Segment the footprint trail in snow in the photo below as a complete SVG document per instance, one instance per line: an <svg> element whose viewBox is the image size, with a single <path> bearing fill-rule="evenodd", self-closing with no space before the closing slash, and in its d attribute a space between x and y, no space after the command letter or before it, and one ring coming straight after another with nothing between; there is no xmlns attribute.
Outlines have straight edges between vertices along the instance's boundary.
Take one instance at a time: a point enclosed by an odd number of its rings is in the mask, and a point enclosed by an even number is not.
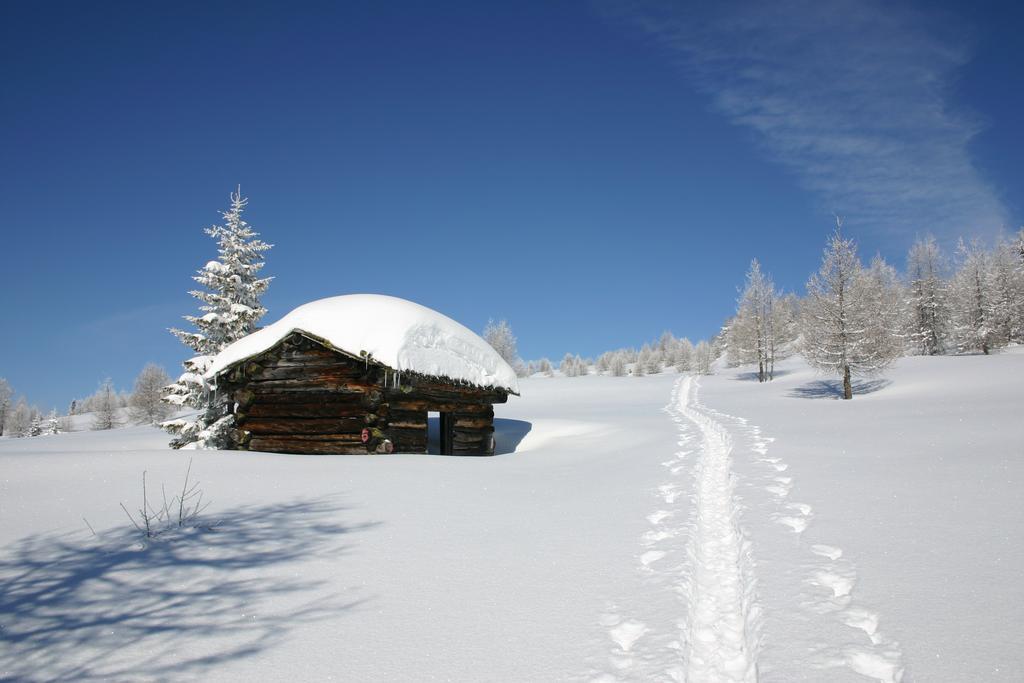
<svg viewBox="0 0 1024 683"><path fill-rule="evenodd" d="M763 663L766 679L777 680L779 651L762 649L768 635L780 640L793 637L789 630L764 635L766 624L783 625L778 617L804 610L804 628L816 623L822 631L811 631L803 656L788 661L792 672L805 677L811 669L842 668L881 683L900 683L905 673L898 644L879 633L879 614L854 603L857 572L839 547L822 544L805 545L801 539L815 517L811 506L791 499L796 480L787 462L768 453L773 440L745 419L716 411L698 402L699 380L686 375L675 384L667 411L679 431L675 457L664 462L667 480L652 491L658 505L645 517L650 528L642 534L635 562L652 602L627 609L611 603L600 621L610 643L607 659L613 671L592 670L590 680L603 682L640 680L699 683L754 683ZM798 588L772 592L759 601L752 532L740 524L741 514L765 553L786 554L774 561L794 562L793 552L805 554L802 591L798 574L791 581ZM827 628L821 619L849 632L850 636L819 637ZM786 575L764 577L773 589L786 588ZM734 469L740 465L742 481Z"/></svg>

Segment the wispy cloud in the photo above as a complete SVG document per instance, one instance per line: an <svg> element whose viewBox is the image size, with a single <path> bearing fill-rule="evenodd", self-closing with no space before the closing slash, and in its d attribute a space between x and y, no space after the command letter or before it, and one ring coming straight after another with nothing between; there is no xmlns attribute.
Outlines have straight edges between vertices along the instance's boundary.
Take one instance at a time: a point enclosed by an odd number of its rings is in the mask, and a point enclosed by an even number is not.
<svg viewBox="0 0 1024 683"><path fill-rule="evenodd" d="M822 209L845 214L848 224L877 233L909 234L930 231L943 235L994 230L1006 221L1006 208L972 162L968 143L982 129L978 117L953 105L949 88L971 55L953 17L928 16L876 2L851 0L786 0L748 3L713 3L714 9L632 3L617 8L667 47L696 85L712 97L716 109L737 124L752 129L771 155L794 171L805 187L817 194Z"/></svg>

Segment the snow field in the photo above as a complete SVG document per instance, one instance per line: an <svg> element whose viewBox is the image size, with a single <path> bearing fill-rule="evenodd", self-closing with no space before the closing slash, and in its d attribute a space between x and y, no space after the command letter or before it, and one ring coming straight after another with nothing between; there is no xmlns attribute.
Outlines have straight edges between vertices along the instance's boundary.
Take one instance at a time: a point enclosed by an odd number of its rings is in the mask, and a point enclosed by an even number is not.
<svg viewBox="0 0 1024 683"><path fill-rule="evenodd" d="M1024 425L1020 420L1024 352L989 357L903 358L883 382L863 384L853 401L829 400L835 391L796 358L780 364L775 382L759 386L742 367L698 380L667 374L639 378L585 377L526 380L523 396L497 408L499 455L489 459L402 455L352 458L196 451L193 472L212 504L205 517L220 524L141 545L117 503L138 506L142 471L147 470L153 496L180 483L189 456L166 449L166 434L140 427L0 441L0 677L15 680L96 680L621 681L902 682L1017 681L1024 664L1018 641L1024 550L1018 532L1024 522Z"/></svg>

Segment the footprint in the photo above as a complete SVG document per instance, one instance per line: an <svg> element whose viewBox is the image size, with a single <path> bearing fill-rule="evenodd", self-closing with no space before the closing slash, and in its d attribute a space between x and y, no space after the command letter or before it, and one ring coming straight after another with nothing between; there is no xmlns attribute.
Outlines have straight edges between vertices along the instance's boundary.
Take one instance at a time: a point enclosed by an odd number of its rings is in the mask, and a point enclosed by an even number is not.
<svg viewBox="0 0 1024 683"><path fill-rule="evenodd" d="M640 556L640 562L644 567L648 567L653 563L665 557L666 552L662 551L652 550L644 553Z"/></svg>
<svg viewBox="0 0 1024 683"><path fill-rule="evenodd" d="M849 626L863 630L871 640L873 644L879 644L881 640L877 633L879 618L877 614L867 610L856 608L851 608L846 611L843 616L843 621Z"/></svg>
<svg viewBox="0 0 1024 683"><path fill-rule="evenodd" d="M903 669L898 652L875 653L855 648L847 648L844 653L847 664L852 670L862 675L873 678L881 683L899 683L903 676Z"/></svg>
<svg viewBox="0 0 1024 683"><path fill-rule="evenodd" d="M655 525L659 523L667 518L671 517L673 513L669 511L660 510L653 513L646 518L648 522Z"/></svg>
<svg viewBox="0 0 1024 683"><path fill-rule="evenodd" d="M806 518L800 517L801 518L784 516L780 516L775 519L779 523L789 527L796 533L801 533L807 528L808 524Z"/></svg>
<svg viewBox="0 0 1024 683"><path fill-rule="evenodd" d="M833 597L837 599L849 598L854 585L854 580L828 571L820 571L815 573L814 578L810 581L816 585L830 589L833 593Z"/></svg>
<svg viewBox="0 0 1024 683"><path fill-rule="evenodd" d="M810 516L813 508L809 505L801 503L792 503L787 505L787 508L798 511L800 515L806 516Z"/></svg>
<svg viewBox="0 0 1024 683"><path fill-rule="evenodd" d="M649 531L644 534L642 538L645 545L653 545L663 540L670 538L674 536L672 532L661 530L656 531Z"/></svg>
<svg viewBox="0 0 1024 683"><path fill-rule="evenodd" d="M822 556L834 561L839 559L843 555L843 551L839 548L827 545L819 544L811 546L811 551L818 555Z"/></svg>
<svg viewBox="0 0 1024 683"><path fill-rule="evenodd" d="M609 631L611 638L622 651L628 653L639 638L640 638L649 630L644 623L631 619L617 625Z"/></svg>
<svg viewBox="0 0 1024 683"><path fill-rule="evenodd" d="M774 481L784 485L788 485L792 483L792 478L788 477L778 476L779 477L774 477Z"/></svg>
<svg viewBox="0 0 1024 683"><path fill-rule="evenodd" d="M777 472L782 472L788 469L788 464L776 462L777 463L772 463Z"/></svg>
<svg viewBox="0 0 1024 683"><path fill-rule="evenodd" d="M789 486L780 486L774 485L772 486L767 486L765 490L780 497L786 497L789 492Z"/></svg>
<svg viewBox="0 0 1024 683"><path fill-rule="evenodd" d="M673 504L681 494L681 490L677 485L671 484L658 486L658 489L666 503Z"/></svg>

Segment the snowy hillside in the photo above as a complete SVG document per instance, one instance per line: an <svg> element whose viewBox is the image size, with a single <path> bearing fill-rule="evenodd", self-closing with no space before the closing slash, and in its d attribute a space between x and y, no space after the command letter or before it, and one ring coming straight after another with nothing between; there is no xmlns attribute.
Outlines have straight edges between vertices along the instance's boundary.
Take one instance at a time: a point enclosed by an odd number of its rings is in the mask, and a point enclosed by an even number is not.
<svg viewBox="0 0 1024 683"><path fill-rule="evenodd" d="M884 380L860 383L854 401L833 400L836 389L794 358L779 365L775 382L760 385L742 368L711 376L532 378L521 383L522 398L497 407L498 452L494 458L298 456L166 449L166 435L148 426L0 441L0 677L22 680L152 680L551 681L556 680L1015 681L1024 669L1016 608L1024 599L1021 486L1024 464L1019 378L1024 376L1024 353L1019 348L996 356L902 358ZM168 534L144 546L118 505L141 506L141 476L146 470L151 501L181 486L189 457L206 499L208 528Z"/></svg>

